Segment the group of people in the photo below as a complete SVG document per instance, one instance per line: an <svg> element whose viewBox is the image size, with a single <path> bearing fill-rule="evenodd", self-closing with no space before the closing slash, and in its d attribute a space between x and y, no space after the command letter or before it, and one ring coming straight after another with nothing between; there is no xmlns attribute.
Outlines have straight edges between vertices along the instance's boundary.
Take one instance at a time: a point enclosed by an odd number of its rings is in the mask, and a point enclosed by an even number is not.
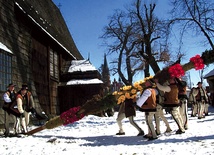
<svg viewBox="0 0 214 155"><path fill-rule="evenodd" d="M159 83L158 79L147 79L145 82L145 87L143 91L139 96L134 99L126 99L122 104L121 102L120 108L118 114L117 121L119 128L119 132L115 135L125 135L122 125L122 121L126 116L130 122L139 132L137 136L143 136L149 140L156 140L161 133L160 130L160 119L162 119L166 126L166 132L171 132L172 130L164 114L163 109L168 109L178 128L175 134L183 134L189 128L188 123L188 107L187 105L189 98L187 94L187 83L179 78L172 78L163 84ZM194 92L192 93L196 100L198 107L198 118L204 118L203 111L204 104L206 100L205 92L201 85L201 82L198 83L198 88L195 88ZM148 127L148 132L149 133L145 134L143 129L140 128L133 119L136 114L135 112L136 108L145 113L145 117L146 123Z"/></svg>
<svg viewBox="0 0 214 155"><path fill-rule="evenodd" d="M5 130L4 134L6 138L7 137L13 135L17 135L22 133L26 133L28 130L27 126L28 128L30 118L30 114L35 114L36 112L34 108L33 109L34 103L33 97L32 95L28 88L27 84L23 84L21 89L17 92L15 90L16 85L12 83L8 85L7 90L3 95L4 103L3 107L2 107L5 112L4 122L5 126ZM10 117L14 122L14 131L12 134L10 131Z"/></svg>
<svg viewBox="0 0 214 155"><path fill-rule="evenodd" d="M198 87L193 87L191 90L189 98L189 101L192 105L192 112L191 116L194 117L196 117L198 114L198 119L201 119L205 117L206 116L208 116L208 109L210 101L210 98L208 94L204 88L202 87L202 83L200 82L197 83Z"/></svg>

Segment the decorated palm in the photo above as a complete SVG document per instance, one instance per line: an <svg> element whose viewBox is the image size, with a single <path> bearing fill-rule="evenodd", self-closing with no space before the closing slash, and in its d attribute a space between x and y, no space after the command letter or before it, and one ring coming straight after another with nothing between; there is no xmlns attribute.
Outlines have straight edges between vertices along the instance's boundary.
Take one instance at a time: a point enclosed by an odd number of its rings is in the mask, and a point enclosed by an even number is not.
<svg viewBox="0 0 214 155"><path fill-rule="evenodd" d="M214 51L210 50L211 51L206 51L202 53L202 56L198 55L195 56L191 58L189 62L183 65L179 64L181 63L176 63L170 66L165 68L157 73L154 77L148 77L144 79L134 83L133 85L121 87L119 91L114 92L111 94L107 94L106 96L102 97L98 95L93 96L91 100L89 100L80 107L75 107L70 109L63 113L59 116L55 117L47 122L42 126L26 133L28 135L30 135L45 129L52 129L62 125L66 125L77 121L81 119L85 116L92 114L96 114L113 107L117 104L123 103L122 102L126 99L135 99L138 92L142 92L145 87L145 81L149 79L158 79L160 83L164 83L165 82L171 78L178 78L182 77L185 73L187 71L194 68L197 70L203 69L204 65L208 65L214 62Z"/></svg>

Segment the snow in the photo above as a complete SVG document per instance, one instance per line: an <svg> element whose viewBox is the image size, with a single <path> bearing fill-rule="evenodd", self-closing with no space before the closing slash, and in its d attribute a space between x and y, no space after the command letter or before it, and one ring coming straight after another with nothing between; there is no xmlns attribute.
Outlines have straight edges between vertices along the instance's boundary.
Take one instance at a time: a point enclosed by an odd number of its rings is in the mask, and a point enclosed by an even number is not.
<svg viewBox="0 0 214 155"><path fill-rule="evenodd" d="M71 65L68 70L69 73L79 72L83 72L96 71L97 69L91 64L89 60L72 60L71 63ZM66 85L71 85L88 84L101 84L104 82L102 81L101 80L97 78L92 78L94 79L73 79L67 82Z"/></svg>
<svg viewBox="0 0 214 155"><path fill-rule="evenodd" d="M68 81L66 85L73 85L88 84L100 84L104 83L100 80L96 78L94 79L81 79L83 80L79 79L75 79Z"/></svg>
<svg viewBox="0 0 214 155"><path fill-rule="evenodd" d="M2 43L0 41L0 49L1 49L9 53L13 54L13 52Z"/></svg>
<svg viewBox="0 0 214 155"><path fill-rule="evenodd" d="M209 106L210 115L205 117L204 119L199 119L196 117L189 117L189 129L183 134L179 135L175 134L177 127L170 114L165 114L174 132L168 134L164 133L165 129L165 126L161 120L161 129L162 133L157 140L149 141L141 136L136 136L139 132L132 126L131 126L127 118L123 120L124 129L126 134L121 136L114 135L118 132L118 127L116 121L117 115L117 111L113 117L99 117L92 115L87 116L77 122L66 126L62 126L52 129L47 129L34 134L35 135L26 136L19 138L14 137L8 138L1 137L0 154L9 155L21 155L25 154L36 155L83 155L135 155L181 155L179 154L209 155L214 154L214 108ZM136 121L144 130L147 134L147 128L144 115L142 112L137 111ZM32 129L37 126L31 126L28 128ZM189 108L189 114L191 113Z"/></svg>
<svg viewBox="0 0 214 155"><path fill-rule="evenodd" d="M90 60L72 60L71 62L71 66L69 68L68 72L71 73L80 71L83 72L90 71L94 71L97 69L88 61Z"/></svg>

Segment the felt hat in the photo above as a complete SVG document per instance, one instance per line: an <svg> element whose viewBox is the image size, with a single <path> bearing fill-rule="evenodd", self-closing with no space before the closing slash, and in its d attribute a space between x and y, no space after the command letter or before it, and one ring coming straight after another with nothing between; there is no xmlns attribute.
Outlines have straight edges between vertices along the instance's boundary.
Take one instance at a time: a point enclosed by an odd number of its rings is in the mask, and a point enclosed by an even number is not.
<svg viewBox="0 0 214 155"><path fill-rule="evenodd" d="M202 82L198 82L197 85L202 84Z"/></svg>
<svg viewBox="0 0 214 155"><path fill-rule="evenodd" d="M8 88L12 86L13 87L17 86L16 85L12 83L11 83L6 87Z"/></svg>
<svg viewBox="0 0 214 155"><path fill-rule="evenodd" d="M28 88L27 84L22 84L22 86L21 90L28 90Z"/></svg>

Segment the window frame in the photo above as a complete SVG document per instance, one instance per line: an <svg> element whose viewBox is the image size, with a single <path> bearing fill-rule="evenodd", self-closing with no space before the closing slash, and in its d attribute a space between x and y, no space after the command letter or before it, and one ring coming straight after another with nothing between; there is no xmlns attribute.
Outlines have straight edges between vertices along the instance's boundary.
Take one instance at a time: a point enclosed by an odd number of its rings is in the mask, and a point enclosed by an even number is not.
<svg viewBox="0 0 214 155"><path fill-rule="evenodd" d="M49 51L49 71L50 77L54 79L55 80L59 80L59 56L57 52L50 48Z"/></svg>
<svg viewBox="0 0 214 155"><path fill-rule="evenodd" d="M2 49L0 49L0 92L1 92L5 91L8 85L8 84L12 82L12 57L13 55Z"/></svg>

